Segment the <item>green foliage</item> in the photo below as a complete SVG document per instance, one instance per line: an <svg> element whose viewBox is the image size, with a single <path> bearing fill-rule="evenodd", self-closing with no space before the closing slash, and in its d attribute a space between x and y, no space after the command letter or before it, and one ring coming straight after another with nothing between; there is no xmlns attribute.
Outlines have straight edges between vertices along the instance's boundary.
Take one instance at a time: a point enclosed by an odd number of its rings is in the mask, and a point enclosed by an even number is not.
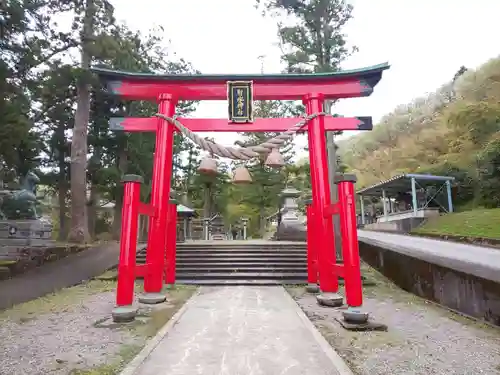
<svg viewBox="0 0 500 375"><path fill-rule="evenodd" d="M344 31L344 27L352 17L353 6L346 0L256 0L258 6L267 13L278 17L278 34L283 52L282 59L287 65L286 72L330 72L339 70L342 62L358 49L354 46L348 46L347 39ZM334 134L329 133L327 137L328 150L330 157L330 168L338 172L346 171L347 167L336 153L336 146L334 140ZM330 113L332 103L328 102L324 105L324 111Z"/></svg>
<svg viewBox="0 0 500 375"><path fill-rule="evenodd" d="M267 155L262 155L260 159L255 159L245 163L246 168L248 169L252 177L253 183L246 186L234 186L231 190L231 199L233 203L232 210L230 215L232 221L242 216L249 217L249 233L254 236L258 234L262 236L265 232L266 226L266 217L274 213L279 209L280 201L279 195L284 188L287 181L285 170L271 168L265 165ZM277 101L258 101L255 106L255 117L276 118L290 116L290 112L294 108L288 103L284 103ZM277 135L278 133L267 132L265 133L242 133L243 141L238 141L237 144L242 147L248 147L257 145ZM284 160L288 164L293 156L292 143L287 141L279 150Z"/></svg>
<svg viewBox="0 0 500 375"><path fill-rule="evenodd" d="M284 22L279 23L279 36L281 43L289 50L281 57L287 65L287 72L328 72L338 70L341 62L357 49L347 47L346 37L342 29L352 17L352 5L343 0L257 0L257 4L268 12L293 18L293 25L288 25Z"/></svg>
<svg viewBox="0 0 500 375"><path fill-rule="evenodd" d="M482 205L488 208L500 207L500 132L498 132L478 155L479 181L479 198Z"/></svg>
<svg viewBox="0 0 500 375"><path fill-rule="evenodd" d="M459 101L450 106L445 113L445 119L451 127L466 134L472 143L480 147L484 145L490 139L492 134L500 131L500 103L488 101L472 102L467 102Z"/></svg>
<svg viewBox="0 0 500 375"><path fill-rule="evenodd" d="M215 176L209 176L199 173L197 170L199 166L199 160L188 168L193 170L193 174L187 185L187 195L194 208L205 211L203 217L211 217L216 214L220 214L226 218L230 197L230 188L231 190L229 171L229 164L219 161L217 173Z"/></svg>
<svg viewBox="0 0 500 375"><path fill-rule="evenodd" d="M89 223L92 233L105 229L107 218L96 213L101 205L110 201L116 201L117 218L120 216L122 188L120 178L125 172L141 174L145 179L143 199L147 200L149 196L155 138L154 134L142 133L129 134L110 132L108 122L111 116L149 116L156 112L156 104L140 102L125 102L105 93L86 69L89 64L103 67L133 71L182 73L195 71L189 63L173 56L164 48L163 29L154 29L146 35L130 30L126 25L115 22L112 5L107 0L95 0L88 2L69 0L12 0L2 6L2 37L0 43L0 168L2 181L10 181L32 169L42 168L41 182L59 196L59 217L62 240L69 231L65 222L68 217L67 206L71 204L70 185L71 173L70 164L72 148L86 144L86 179L92 193L86 207L94 221ZM89 131L84 143L76 143L75 120L78 94L82 92L82 83L91 84L89 120L83 126ZM174 152L178 154L191 147L185 140L177 138ZM61 16L73 21L70 28L64 30L53 22ZM68 58L68 52L78 52L77 47L81 47L82 56L81 65ZM179 114L186 114L193 110L195 103L179 103ZM189 163L197 164L197 150ZM182 159L174 168L186 168Z"/></svg>
<svg viewBox="0 0 500 375"><path fill-rule="evenodd" d="M473 199L477 186L477 180L473 177L469 171L447 162L439 164L434 164L427 167L419 169L419 174L427 174L439 176L450 176L455 178L453 190L453 201L455 205L460 206L465 204ZM446 206L447 202L443 202L444 206Z"/></svg>
<svg viewBox="0 0 500 375"><path fill-rule="evenodd" d="M475 206L498 207L500 203L498 194L500 183L498 178L499 162L499 152L498 143L500 128L500 58L494 58L475 70L460 68L451 81L438 88L435 92L398 107L391 113L385 116L372 132L361 134L339 142L339 151L344 162L358 175L360 188L405 172L455 176L454 197L456 205L471 207Z"/></svg>

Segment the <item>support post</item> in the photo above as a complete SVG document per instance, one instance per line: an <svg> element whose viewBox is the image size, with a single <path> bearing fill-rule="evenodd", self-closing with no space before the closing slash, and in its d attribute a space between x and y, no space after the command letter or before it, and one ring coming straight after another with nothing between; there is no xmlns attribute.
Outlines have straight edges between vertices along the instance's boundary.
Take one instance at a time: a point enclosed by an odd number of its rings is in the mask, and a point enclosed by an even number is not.
<svg viewBox="0 0 500 375"><path fill-rule="evenodd" d="M143 182L142 176L132 175L125 175L122 179L124 186L124 190L122 212L122 228L120 238L120 253L119 257L116 302L117 307L113 310L112 315L114 321L119 322L132 321L136 315L136 310L133 306L134 287L135 283L137 241L140 194L141 185Z"/></svg>
<svg viewBox="0 0 500 375"><path fill-rule="evenodd" d="M242 218L243 226L243 240L246 240L247 238L247 231L248 219L246 218Z"/></svg>
<svg viewBox="0 0 500 375"><path fill-rule="evenodd" d="M184 240L185 242L188 238L188 230L189 222L188 224L189 219L188 217L184 217L183 220L183 234Z"/></svg>
<svg viewBox="0 0 500 375"><path fill-rule="evenodd" d="M413 211L415 216L417 215L418 209L417 195L416 188L416 181L414 177L411 178L412 197Z"/></svg>
<svg viewBox="0 0 500 375"><path fill-rule="evenodd" d="M341 225L342 241L344 246L342 247L343 253L345 280L346 302L349 307L360 307L362 304L362 284L360 268L360 263L358 239L357 235L354 184L356 181L356 175L345 174L336 176L336 182L338 185Z"/></svg>
<svg viewBox="0 0 500 375"><path fill-rule="evenodd" d="M149 295L141 300L145 303L159 303L164 301L165 297L160 296L163 284L164 259L164 255L166 243L166 233L171 176L172 172L173 145L174 127L165 120L158 118L153 169L152 187L151 196L151 204L155 211L155 215L150 220L146 260L148 271L144 278L144 291ZM178 101L169 94L163 94L158 99L159 103L158 112L167 116L172 117L175 113L175 108Z"/></svg>
<svg viewBox="0 0 500 375"><path fill-rule="evenodd" d="M382 194L383 212L384 218L386 221L387 217L387 200L386 193L384 189L382 189Z"/></svg>
<svg viewBox="0 0 500 375"><path fill-rule="evenodd" d="M204 218L203 221L203 239L207 241L209 240L209 227L210 219L206 218Z"/></svg>
<svg viewBox="0 0 500 375"><path fill-rule="evenodd" d="M176 276L176 252L177 218L177 206L178 202L174 199L170 199L168 210L169 210L167 229L166 259L165 274L165 283L170 285L175 284Z"/></svg>
<svg viewBox="0 0 500 375"><path fill-rule="evenodd" d="M448 212L451 213L453 212L453 206L452 197L451 184L450 180L446 180L447 197L448 201Z"/></svg>
<svg viewBox="0 0 500 375"><path fill-rule="evenodd" d="M321 291L327 293L331 292L335 294L338 290L338 280L337 276L333 271L336 262L335 247L332 216L325 217L325 209L331 205L330 185L328 175L328 163L326 147L324 120L323 115L313 119L309 122L308 131L309 152L310 156L313 210L316 219L317 231L318 238L322 238L322 246L318 250L318 254L319 282ZM321 112L323 108L324 99L323 95L317 94L309 94L303 100L308 115Z"/></svg>
<svg viewBox="0 0 500 375"><path fill-rule="evenodd" d="M189 237L188 235L189 240L192 240L192 217L189 217L188 220L187 231L188 229Z"/></svg>
<svg viewBox="0 0 500 375"><path fill-rule="evenodd" d="M362 195L360 195L360 200L361 218L361 224L364 225L365 225L365 218L364 203L364 199Z"/></svg>

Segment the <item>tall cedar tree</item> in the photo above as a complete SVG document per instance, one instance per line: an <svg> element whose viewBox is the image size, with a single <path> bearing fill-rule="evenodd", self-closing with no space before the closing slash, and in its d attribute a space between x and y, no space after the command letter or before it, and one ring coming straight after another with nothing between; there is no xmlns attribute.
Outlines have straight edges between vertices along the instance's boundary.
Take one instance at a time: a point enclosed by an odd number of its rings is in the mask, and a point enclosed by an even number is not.
<svg viewBox="0 0 500 375"><path fill-rule="evenodd" d="M286 15L292 18L293 22L290 26L282 22L278 22L278 33L283 51L282 59L286 64L288 72L330 72L339 70L341 63L355 51L356 47L348 48L346 37L343 31L346 24L352 17L353 6L344 0L257 0L257 5L266 11L280 15ZM334 136L333 132L327 132L327 142L329 162L329 171L332 200L334 202L338 201L336 186L334 182L334 176L340 164L336 154L337 147L334 142ZM338 216L334 216L336 247L340 251L341 242ZM332 103L325 103L325 112L330 112Z"/></svg>

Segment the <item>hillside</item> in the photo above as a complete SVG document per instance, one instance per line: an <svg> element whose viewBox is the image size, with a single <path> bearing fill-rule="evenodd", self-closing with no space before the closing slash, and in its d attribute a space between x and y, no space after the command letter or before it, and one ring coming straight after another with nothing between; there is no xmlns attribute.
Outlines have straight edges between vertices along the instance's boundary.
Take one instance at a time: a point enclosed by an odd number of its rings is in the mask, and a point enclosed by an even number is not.
<svg viewBox="0 0 500 375"><path fill-rule="evenodd" d="M359 187L368 185L405 172L438 174L456 176L458 184L455 189L456 203L461 205L468 204L476 206L500 207L500 56L487 62L476 70L468 70L463 67L459 70L452 81L444 84L433 93L416 99L410 103L398 106L393 112L385 116L372 132L366 132L339 142L339 154L350 170L357 174L359 181Z"/></svg>

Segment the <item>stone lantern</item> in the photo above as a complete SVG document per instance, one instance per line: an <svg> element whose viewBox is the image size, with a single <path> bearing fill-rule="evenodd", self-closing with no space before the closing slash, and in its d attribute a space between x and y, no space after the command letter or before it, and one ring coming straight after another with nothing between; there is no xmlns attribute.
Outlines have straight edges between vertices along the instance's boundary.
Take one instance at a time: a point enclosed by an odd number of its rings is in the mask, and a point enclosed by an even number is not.
<svg viewBox="0 0 500 375"><path fill-rule="evenodd" d="M280 211L281 219L278 225L276 236L276 240L299 241L306 241L306 227L303 219L303 215L300 213L298 203L297 201L301 193L301 192L292 187L286 187L281 193L282 207Z"/></svg>

